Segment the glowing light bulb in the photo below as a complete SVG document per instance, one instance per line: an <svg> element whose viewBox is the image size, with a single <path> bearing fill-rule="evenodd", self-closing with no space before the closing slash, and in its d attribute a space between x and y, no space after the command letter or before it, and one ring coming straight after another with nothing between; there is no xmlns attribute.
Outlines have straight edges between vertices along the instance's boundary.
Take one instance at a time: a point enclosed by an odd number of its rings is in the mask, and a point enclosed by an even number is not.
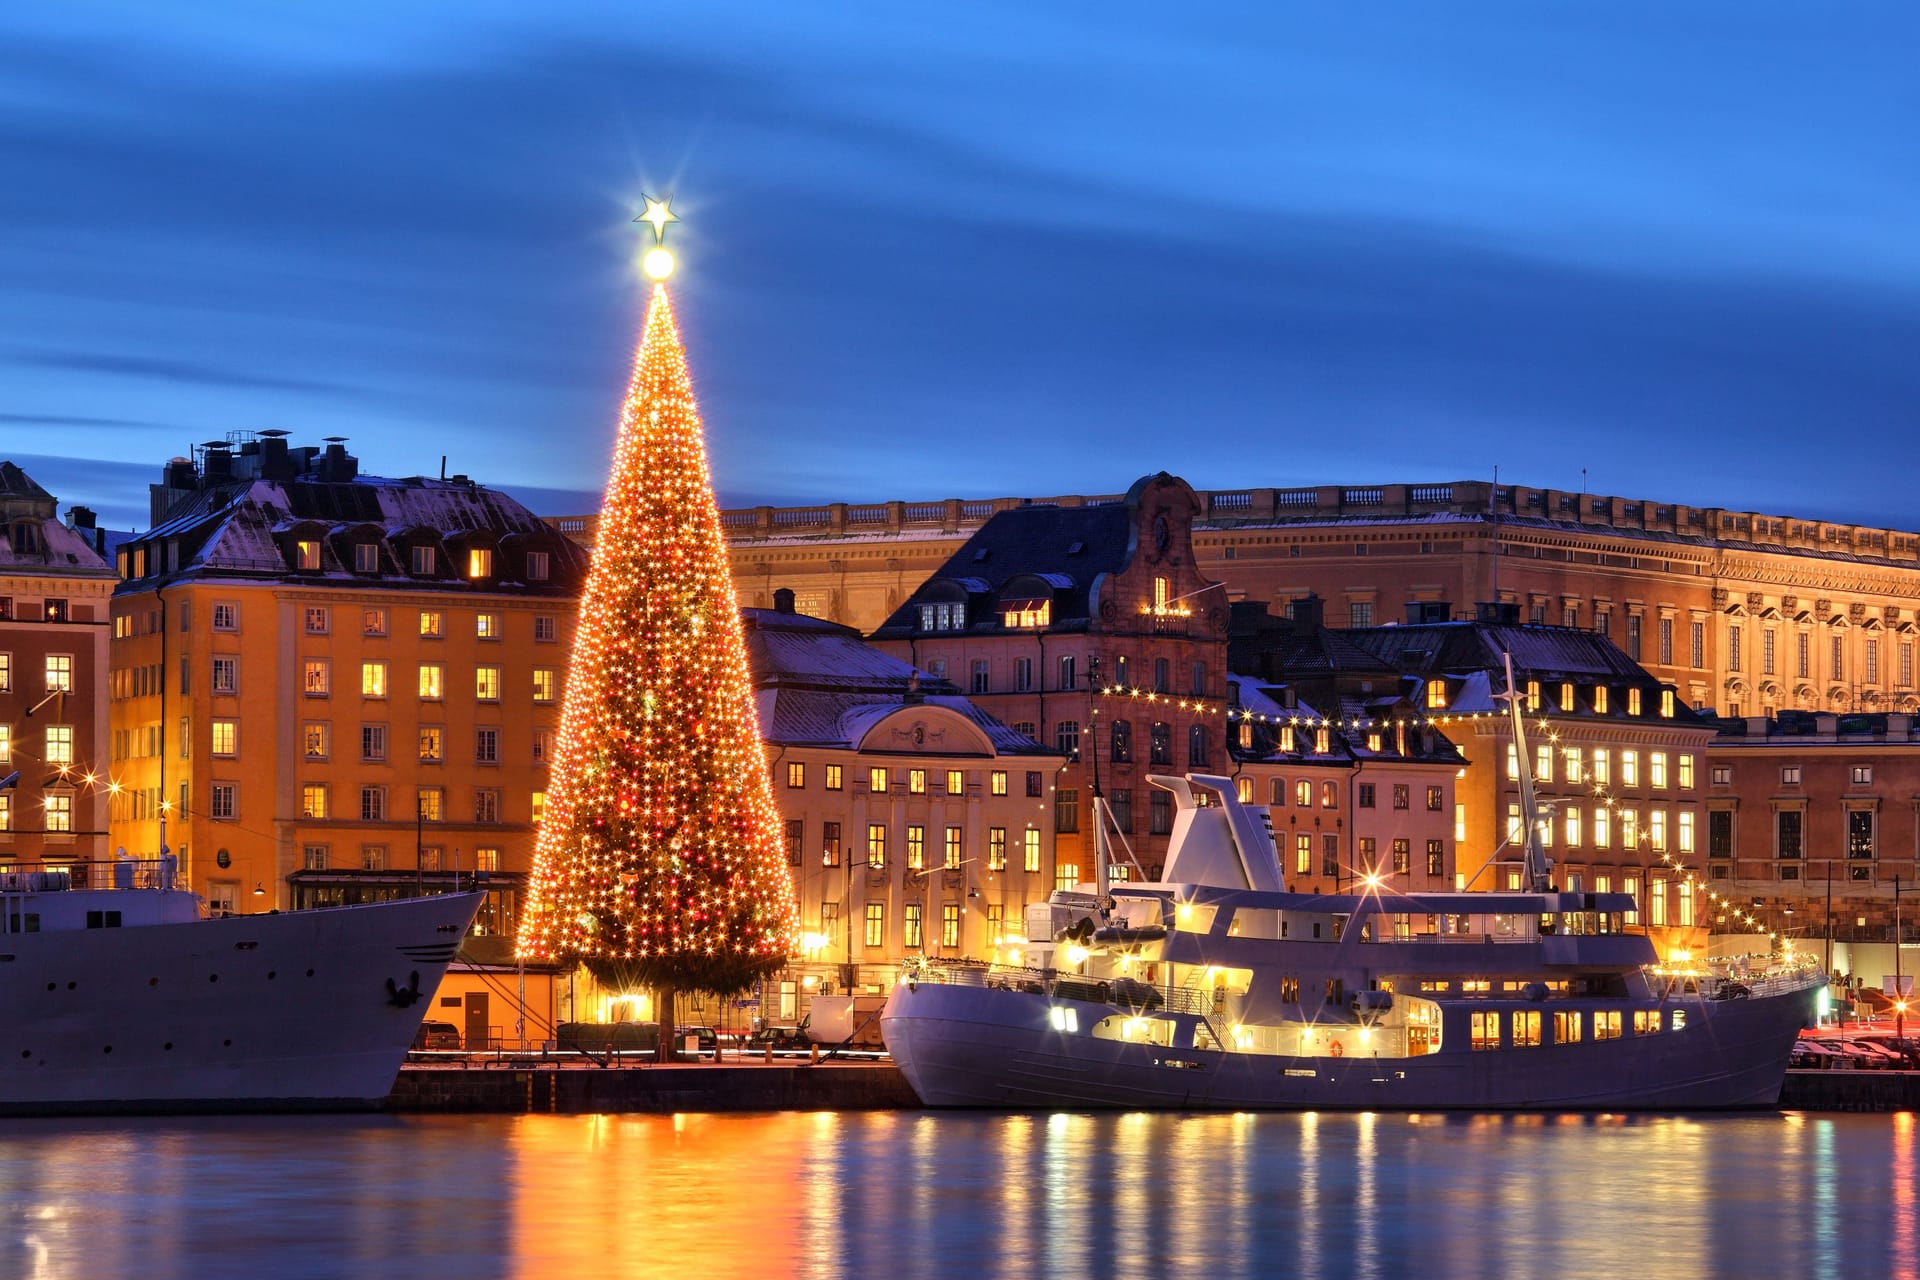
<svg viewBox="0 0 1920 1280"><path fill-rule="evenodd" d="M642 269L648 278L657 282L666 280L673 272L677 264L672 252L661 246L648 251L643 255L641 263Z"/></svg>

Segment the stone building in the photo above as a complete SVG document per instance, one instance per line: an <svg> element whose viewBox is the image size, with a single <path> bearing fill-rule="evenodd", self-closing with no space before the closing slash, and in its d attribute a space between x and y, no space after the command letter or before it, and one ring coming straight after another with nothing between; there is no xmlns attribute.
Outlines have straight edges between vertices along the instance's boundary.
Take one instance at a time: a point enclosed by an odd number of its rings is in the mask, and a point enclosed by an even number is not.
<svg viewBox="0 0 1920 1280"><path fill-rule="evenodd" d="M153 493L153 527L120 545L113 611L112 768L126 783L110 817L115 843L149 855L169 844L189 882L217 913L314 906L410 894L423 885L484 872L493 890L476 929L505 957L531 856L586 553L505 495L466 480L364 477L343 446L289 448L283 433L267 432L203 448L168 465Z"/></svg>
<svg viewBox="0 0 1920 1280"><path fill-rule="evenodd" d="M1043 796L1052 802L1058 877L1063 884L1092 877L1094 859L1091 797L1093 752L1101 755L1101 778L1127 850L1121 865L1157 876L1171 828L1171 806L1145 779L1152 772L1214 771L1225 766L1225 643L1229 615L1224 591L1194 566L1190 532L1200 504L1185 482L1162 473L1139 480L1119 502L1077 507L1025 506L1001 512L982 525L871 634L874 646L956 685L979 706L1018 732L1053 746L1066 762L1057 779L1045 779Z"/></svg>
<svg viewBox="0 0 1920 1280"><path fill-rule="evenodd" d="M1704 799L1709 882L1742 908L1788 928L1805 945L1834 949L1833 968L1860 975L1871 986L1894 971L1895 886L1911 891L1920 872L1920 719L1904 713L1848 714L1782 712L1779 716L1723 720L1710 746ZM1899 911L1899 936L1909 950L1902 968L1910 974L1920 954L1920 894Z"/></svg>
<svg viewBox="0 0 1920 1280"><path fill-rule="evenodd" d="M1305 892L1352 892L1358 882L1370 882L1389 891L1435 891L1455 888L1456 786L1467 761L1412 696L1420 684L1323 623L1317 597L1296 600L1286 617L1272 617L1264 604L1235 604L1229 645L1230 687L1227 733L1240 800L1264 806L1290 888Z"/></svg>
<svg viewBox="0 0 1920 1280"><path fill-rule="evenodd" d="M67 525L57 519L55 498L12 462L0 462L0 781L0 816L0 861L73 866L76 878L110 855L107 814L111 784L107 762L109 601L115 582L90 511L75 507Z"/></svg>
<svg viewBox="0 0 1920 1280"><path fill-rule="evenodd" d="M1065 758L992 718L948 681L870 646L853 629L792 612L790 596L779 596L780 609L741 611L758 712L800 910L801 951L762 999L763 1017L781 1024L798 1020L813 993L885 990L909 957L991 957L1005 945L1023 940L1025 904L1044 901L1059 882L1054 858L1054 780Z"/></svg>
<svg viewBox="0 0 1920 1280"><path fill-rule="evenodd" d="M1546 845L1555 884L1566 890L1629 893L1643 904L1637 919L1668 949L1690 948L1709 921L1695 875L1700 867L1705 760L1715 727L1602 634L1590 630L1518 622L1513 606L1486 606L1477 622L1429 622L1422 618L1452 615L1450 605L1410 606L1408 623L1348 631L1347 639L1420 683L1416 696L1423 711L1458 747L1469 762L1455 792L1457 860L1461 884L1470 889L1520 888L1522 829L1518 760L1504 703L1506 655L1523 705Z"/></svg>
<svg viewBox="0 0 1920 1280"><path fill-rule="evenodd" d="M1741 716L1779 710L1912 711L1920 701L1913 656L1920 601L1920 534L1783 515L1473 481L1446 483L1218 490L1196 493L1193 566L1239 599L1278 601L1317 592L1336 625L1364 626L1396 617L1408 601L1497 601L1517 605L1524 620L1599 630L1693 706ZM750 508L723 512L741 600L764 605L778 586L796 591L802 608L866 630L877 626L989 518L1024 505L1020 498ZM1037 500L1064 509L1114 502L1116 497L1075 495ZM593 518L570 517L560 522L576 538L591 539Z"/></svg>

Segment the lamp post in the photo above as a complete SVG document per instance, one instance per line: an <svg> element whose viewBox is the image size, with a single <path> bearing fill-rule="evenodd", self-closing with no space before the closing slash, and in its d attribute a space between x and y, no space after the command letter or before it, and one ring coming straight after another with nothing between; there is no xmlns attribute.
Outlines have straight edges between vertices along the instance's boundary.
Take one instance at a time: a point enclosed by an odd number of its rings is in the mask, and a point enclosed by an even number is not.
<svg viewBox="0 0 1920 1280"><path fill-rule="evenodd" d="M1896 1038L1904 1042L1904 1016L1907 1004L1906 989L1902 974L1900 900L1901 885L1900 878L1896 875L1893 880L1894 894L1894 937Z"/></svg>

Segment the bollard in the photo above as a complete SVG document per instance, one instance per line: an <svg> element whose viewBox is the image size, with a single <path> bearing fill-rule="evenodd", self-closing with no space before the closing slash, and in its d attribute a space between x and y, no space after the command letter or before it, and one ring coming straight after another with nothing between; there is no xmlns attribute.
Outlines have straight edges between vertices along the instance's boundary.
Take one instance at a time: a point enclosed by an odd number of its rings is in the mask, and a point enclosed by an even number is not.
<svg viewBox="0 0 1920 1280"><path fill-rule="evenodd" d="M816 1042L810 1045L810 1060L812 1065L818 1065L819 1059L819 1047Z"/></svg>
<svg viewBox="0 0 1920 1280"><path fill-rule="evenodd" d="M771 1039L765 1047L764 1058L765 1065L771 1065L773 1061L773 1049Z"/></svg>

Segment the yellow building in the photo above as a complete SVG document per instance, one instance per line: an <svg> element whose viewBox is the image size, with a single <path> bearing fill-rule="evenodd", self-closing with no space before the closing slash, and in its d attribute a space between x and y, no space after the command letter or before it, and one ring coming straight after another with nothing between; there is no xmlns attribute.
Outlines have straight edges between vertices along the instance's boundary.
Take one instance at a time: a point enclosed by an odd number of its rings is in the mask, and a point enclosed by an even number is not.
<svg viewBox="0 0 1920 1280"><path fill-rule="evenodd" d="M477 927L479 958L507 959L520 890L528 873L586 554L504 495L465 480L365 478L342 446L290 449L280 433L260 433L176 459L153 491L153 528L120 546L111 649L112 842L141 857L170 846L187 881L216 912L245 913L401 897L481 875L492 892Z"/></svg>

